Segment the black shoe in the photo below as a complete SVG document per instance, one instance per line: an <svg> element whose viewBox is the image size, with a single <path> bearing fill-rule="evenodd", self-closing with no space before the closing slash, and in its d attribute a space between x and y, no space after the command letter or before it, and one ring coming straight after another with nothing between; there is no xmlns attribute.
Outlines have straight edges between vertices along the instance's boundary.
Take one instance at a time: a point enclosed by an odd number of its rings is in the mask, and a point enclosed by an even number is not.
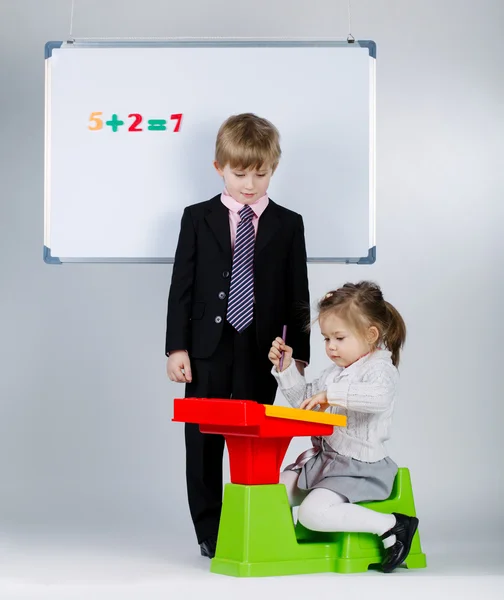
<svg viewBox="0 0 504 600"><path fill-rule="evenodd" d="M212 558L215 556L217 540L217 534L208 538L201 543L200 542L200 547L201 555L205 557Z"/></svg>
<svg viewBox="0 0 504 600"><path fill-rule="evenodd" d="M405 561L410 551L413 538L417 529L419 521L416 517L409 517L405 515L397 513L392 513L396 518L396 525L381 536L382 541L393 534L397 537L395 544L385 550L385 554L381 564L383 572L389 573Z"/></svg>

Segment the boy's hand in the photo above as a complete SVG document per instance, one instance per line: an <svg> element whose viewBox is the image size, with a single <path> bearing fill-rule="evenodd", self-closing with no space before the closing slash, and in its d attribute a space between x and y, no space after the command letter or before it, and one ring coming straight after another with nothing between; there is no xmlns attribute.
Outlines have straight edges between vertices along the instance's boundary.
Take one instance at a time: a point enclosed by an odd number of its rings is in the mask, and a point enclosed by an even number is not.
<svg viewBox="0 0 504 600"><path fill-rule="evenodd" d="M283 340L279 336L272 342L272 346L268 355L270 362L275 366L277 371L279 371L280 360L281 358L282 352L284 352L284 356L282 368L282 371L286 370L292 362L292 358L293 350L290 346L285 345Z"/></svg>
<svg viewBox="0 0 504 600"><path fill-rule="evenodd" d="M171 381L183 383L187 383L192 381L192 376L189 356L185 350L171 352L168 358L166 368L168 377Z"/></svg>
<svg viewBox="0 0 504 600"><path fill-rule="evenodd" d="M303 401L300 406L300 409L314 410L317 405L319 405L318 411L324 412L330 406L328 402L327 397L326 391L323 391Z"/></svg>

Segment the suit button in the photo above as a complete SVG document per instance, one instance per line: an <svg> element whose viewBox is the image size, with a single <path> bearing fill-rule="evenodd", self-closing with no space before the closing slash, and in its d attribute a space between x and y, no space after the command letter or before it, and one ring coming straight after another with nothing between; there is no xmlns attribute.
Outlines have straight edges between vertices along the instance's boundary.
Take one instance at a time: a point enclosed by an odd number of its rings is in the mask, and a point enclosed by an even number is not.
<svg viewBox="0 0 504 600"><path fill-rule="evenodd" d="M214 320L216 321L214 322L218 324L222 322L222 317L220 316L216 316Z"/></svg>
<svg viewBox="0 0 504 600"><path fill-rule="evenodd" d="M226 293L222 291L218 294L219 299L223 300L224 299L226 298Z"/></svg>
<svg viewBox="0 0 504 600"><path fill-rule="evenodd" d="M224 271L222 274L223 278L228 278L230 276L230 272L228 271Z"/></svg>

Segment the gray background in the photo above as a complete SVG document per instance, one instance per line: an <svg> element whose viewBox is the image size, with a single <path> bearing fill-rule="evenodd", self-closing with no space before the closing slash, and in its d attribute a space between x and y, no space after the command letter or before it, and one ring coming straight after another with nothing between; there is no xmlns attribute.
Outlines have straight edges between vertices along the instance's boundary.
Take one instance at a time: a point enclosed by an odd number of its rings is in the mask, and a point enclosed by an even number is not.
<svg viewBox="0 0 504 600"><path fill-rule="evenodd" d="M377 263L371 266L309 265L312 299L344 281L370 277L381 284L388 299L402 311L410 331L401 369L401 392L389 451L398 463L411 469L424 549L433 556L448 544L500 541L504 531L502 474L504 405L501 367L502 353L504 171L503 66L502 35L504 3L500 0L474 2L429 0L353 0L353 32L356 37L372 39L378 43L377 84ZM0 538L20 554L17 538L46 540L63 538L79 543L95 535L120 542L132 551L143 544L152 555L176 553L187 546L187 557L197 552L185 500L182 425L171 423L172 399L184 391L166 379L163 353L165 312L171 265L45 265L42 260L43 228L44 42L68 35L70 1L0 0L0 399ZM155 2L76 1L74 36L347 36L346 2L286 0ZM311 377L326 365L319 333L315 328ZM290 449L289 458L307 444L299 439Z"/></svg>

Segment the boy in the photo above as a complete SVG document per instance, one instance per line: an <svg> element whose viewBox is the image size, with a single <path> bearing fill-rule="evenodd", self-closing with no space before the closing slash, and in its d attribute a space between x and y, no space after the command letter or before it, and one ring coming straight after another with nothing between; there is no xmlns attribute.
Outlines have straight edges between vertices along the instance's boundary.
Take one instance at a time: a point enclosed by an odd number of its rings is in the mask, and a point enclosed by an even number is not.
<svg viewBox="0 0 504 600"><path fill-rule="evenodd" d="M217 136L214 166L224 181L224 191L210 200L187 207L183 214L169 293L166 337L167 373L171 380L186 383L185 397L230 398L254 400L267 405L274 402L277 385L267 357L272 340L281 334L283 325L287 325L287 337L302 370L309 360L309 334L307 327L310 317L304 226L301 216L274 203L267 195L268 184L278 164L281 154L278 130L268 121L248 113L230 117L222 125ZM214 557L222 502L222 464L224 441L222 436L201 434L197 424L185 424L187 490L190 510L202 556Z"/></svg>

